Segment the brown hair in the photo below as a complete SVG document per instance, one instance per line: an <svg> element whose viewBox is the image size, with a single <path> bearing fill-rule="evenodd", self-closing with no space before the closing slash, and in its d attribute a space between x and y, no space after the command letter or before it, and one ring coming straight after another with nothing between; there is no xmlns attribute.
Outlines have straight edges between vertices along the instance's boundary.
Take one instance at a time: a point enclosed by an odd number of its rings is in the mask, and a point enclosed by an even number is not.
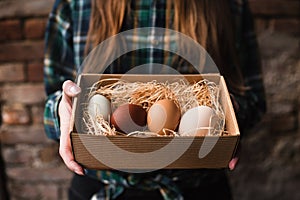
<svg viewBox="0 0 300 200"><path fill-rule="evenodd" d="M166 12L166 28L171 28L189 36L203 46L213 59L218 67L220 72L225 78L228 83L230 89L234 92L243 93L244 89L244 84L240 69L238 67L238 62L234 39L234 28L228 0L167 0L166 10L174 9L174 22L170 26L171 12ZM107 38L118 33L121 29L126 13L129 12L131 0L92 0L92 10L87 44L91 44L94 47Z"/></svg>

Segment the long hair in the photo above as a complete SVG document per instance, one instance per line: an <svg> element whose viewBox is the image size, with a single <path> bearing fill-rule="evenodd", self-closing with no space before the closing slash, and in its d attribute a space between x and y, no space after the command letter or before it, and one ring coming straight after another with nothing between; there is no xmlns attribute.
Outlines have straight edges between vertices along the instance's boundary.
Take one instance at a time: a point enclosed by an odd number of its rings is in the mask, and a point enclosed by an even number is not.
<svg viewBox="0 0 300 200"><path fill-rule="evenodd" d="M200 44L210 55L218 67L220 72L225 78L228 83L230 91L241 94L245 91L244 82L240 70L238 67L239 63L235 46L234 24L232 22L232 16L230 11L229 0L167 0L166 9L166 28L171 28L189 36ZM94 47L107 38L116 34L121 30L126 13L130 11L130 6L131 0L92 0L92 10L89 28L87 45L91 45ZM170 15L172 9L174 9L173 23L170 25L171 16Z"/></svg>

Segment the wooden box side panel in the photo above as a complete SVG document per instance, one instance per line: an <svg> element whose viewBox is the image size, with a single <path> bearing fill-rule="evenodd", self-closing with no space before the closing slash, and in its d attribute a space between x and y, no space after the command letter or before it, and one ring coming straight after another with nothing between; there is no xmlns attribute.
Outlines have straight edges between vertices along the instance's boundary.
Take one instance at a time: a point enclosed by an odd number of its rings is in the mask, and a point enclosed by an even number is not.
<svg viewBox="0 0 300 200"><path fill-rule="evenodd" d="M166 160L173 156L177 156L176 150L176 146L186 144L184 143L189 143L191 138L183 137L174 138L174 149L169 155L161 154L161 157L154 159L149 158L141 163L133 156L128 156L127 152L120 159L120 155L115 155L113 148L98 147L101 140L106 140L105 136L98 136L82 134L72 133L72 137L73 149L76 161L86 168L99 170L110 169L124 169L126 165L126 169L160 169L157 167L164 167L165 169L212 168L222 168L227 167L235 147L235 145L238 140L238 136L231 136L221 137L217 139L213 137L195 137L192 143L186 151L173 162L164 166L160 166L162 160ZM144 153L156 151L169 143L173 138L149 138L119 137L112 136L108 138L120 148L131 153ZM202 148L209 148L213 146L214 148L204 157L199 159L199 153ZM106 155L105 159L111 159L109 163L113 163L113 166L109 166L102 162L98 159L102 157Z"/></svg>
<svg viewBox="0 0 300 200"><path fill-rule="evenodd" d="M220 94L221 102L225 116L226 131L231 135L240 135L240 133L237 122L235 114L231 100L224 78L221 75L220 80Z"/></svg>

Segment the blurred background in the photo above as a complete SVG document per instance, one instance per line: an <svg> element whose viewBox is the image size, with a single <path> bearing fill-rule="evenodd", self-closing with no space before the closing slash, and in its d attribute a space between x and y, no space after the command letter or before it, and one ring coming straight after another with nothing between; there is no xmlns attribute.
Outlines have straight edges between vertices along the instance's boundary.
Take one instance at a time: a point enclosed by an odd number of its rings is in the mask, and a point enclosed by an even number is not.
<svg viewBox="0 0 300 200"><path fill-rule="evenodd" d="M45 199L54 200L67 199L67 188L72 174L66 169L58 155L58 144L46 138L43 127L43 109L45 97L43 85L43 60L44 34L47 17L53 4L54 0L0 0L0 104L2 125L0 131L1 152L4 162L1 168L5 167L7 176L7 189L11 199L36 200ZM236 200L268 199L293 200L300 199L299 187L300 183L300 72L300 0L249 0L255 21L255 25L262 57L263 71L267 97L268 111L261 123L242 141L242 150L239 164L233 172L228 172L231 181L233 193ZM5 178L0 176L1 187ZM4 194L2 189L0 199L4 199Z"/></svg>

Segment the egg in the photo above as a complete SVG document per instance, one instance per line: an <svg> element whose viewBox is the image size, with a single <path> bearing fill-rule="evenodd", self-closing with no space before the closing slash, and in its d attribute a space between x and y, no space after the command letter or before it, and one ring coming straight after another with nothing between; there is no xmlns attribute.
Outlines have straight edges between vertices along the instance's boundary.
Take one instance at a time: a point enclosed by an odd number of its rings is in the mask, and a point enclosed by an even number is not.
<svg viewBox="0 0 300 200"><path fill-rule="evenodd" d="M167 129L174 130L176 129L179 123L181 115L180 108L176 105L174 101L166 99L164 99L158 101L151 106L148 111L147 117L147 121L148 129L152 132L157 133L161 135L164 135L163 128Z"/></svg>
<svg viewBox="0 0 300 200"><path fill-rule="evenodd" d="M111 104L109 100L105 97L104 96L99 94L94 94L90 99L88 103L88 112L94 120L96 117L97 116L102 116L104 120L108 121L109 117L111 114Z"/></svg>
<svg viewBox="0 0 300 200"><path fill-rule="evenodd" d="M213 109L207 106L198 106L193 108L192 108L185 112L181 118L178 130L178 134L182 136L204 136L208 134L209 132L209 128L206 128L210 126L211 117L213 116Z"/></svg>
<svg viewBox="0 0 300 200"><path fill-rule="evenodd" d="M111 120L111 124L119 131L127 134L136 131L142 131L146 129L146 120L147 114L146 110L141 107L141 106L133 104L124 104L120 106L112 113Z"/></svg>

